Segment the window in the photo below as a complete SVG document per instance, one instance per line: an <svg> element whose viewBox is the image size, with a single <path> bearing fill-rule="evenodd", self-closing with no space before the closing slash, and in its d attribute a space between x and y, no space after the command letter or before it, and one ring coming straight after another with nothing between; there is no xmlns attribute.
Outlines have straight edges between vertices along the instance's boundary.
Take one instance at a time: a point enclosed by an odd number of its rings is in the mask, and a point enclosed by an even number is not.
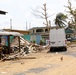
<svg viewBox="0 0 76 75"><path fill-rule="evenodd" d="M45 32L48 32L48 29L45 29Z"/></svg>
<svg viewBox="0 0 76 75"><path fill-rule="evenodd" d="M43 32L43 29L37 29L36 32Z"/></svg>

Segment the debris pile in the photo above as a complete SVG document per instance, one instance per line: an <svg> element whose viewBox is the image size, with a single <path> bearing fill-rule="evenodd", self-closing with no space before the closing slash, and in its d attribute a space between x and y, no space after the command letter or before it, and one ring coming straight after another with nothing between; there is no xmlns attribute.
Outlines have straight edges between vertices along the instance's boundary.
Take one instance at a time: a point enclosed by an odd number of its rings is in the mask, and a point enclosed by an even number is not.
<svg viewBox="0 0 76 75"><path fill-rule="evenodd" d="M13 50L13 54L9 55L10 56L4 55L3 56L2 61L9 60L13 60L26 59L35 59L37 57L27 57L27 54L31 52L37 53L35 52L40 52L45 49L49 48L49 46L42 46L37 44L31 43L30 42L26 40L21 37L20 37L20 45L21 43L20 49L20 53L19 51L19 47L18 43L19 43L17 40L18 40L18 37L15 37L11 44L12 50Z"/></svg>
<svg viewBox="0 0 76 75"><path fill-rule="evenodd" d="M32 52L39 52L40 50L40 52L45 49L49 48L49 46L48 45L44 46L39 45L34 43L30 43L30 42L21 37L20 38L21 50L23 49L25 51L26 49L26 55L27 53ZM18 38L16 37L11 44L11 47L13 47L17 49L18 47L18 40L17 42ZM27 51L28 49L28 52Z"/></svg>
<svg viewBox="0 0 76 75"><path fill-rule="evenodd" d="M1 60L4 61L13 60L26 59L36 59L36 57L32 56L28 56L24 54L20 53L17 54L6 56ZM25 55L25 56L24 57L24 55Z"/></svg>

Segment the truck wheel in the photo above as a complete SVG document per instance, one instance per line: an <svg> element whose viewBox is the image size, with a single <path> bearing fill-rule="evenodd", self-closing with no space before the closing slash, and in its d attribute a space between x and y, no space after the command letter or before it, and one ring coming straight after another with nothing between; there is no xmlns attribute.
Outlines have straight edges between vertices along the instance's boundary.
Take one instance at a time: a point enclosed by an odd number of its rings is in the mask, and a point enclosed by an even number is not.
<svg viewBox="0 0 76 75"><path fill-rule="evenodd" d="M63 47L63 51L67 51L67 48L65 47Z"/></svg>
<svg viewBox="0 0 76 75"><path fill-rule="evenodd" d="M50 48L50 52L53 52L54 50L54 48Z"/></svg>

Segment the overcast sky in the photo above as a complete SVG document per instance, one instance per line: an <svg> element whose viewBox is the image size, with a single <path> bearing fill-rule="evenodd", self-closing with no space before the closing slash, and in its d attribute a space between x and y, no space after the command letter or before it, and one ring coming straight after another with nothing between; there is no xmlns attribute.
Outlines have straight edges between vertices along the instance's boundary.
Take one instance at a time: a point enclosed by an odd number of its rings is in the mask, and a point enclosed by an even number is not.
<svg viewBox="0 0 76 75"><path fill-rule="evenodd" d="M10 28L10 19L12 19L12 29L18 29L25 30L26 28L26 21L28 26L27 29L28 27L28 29L33 27L37 27L44 26L43 24L43 20L42 19L37 17L32 14L33 13L32 9L36 9L37 10L41 8L39 7L42 7L45 2L47 4L48 14L49 15L53 15L51 16L50 16L49 21L50 19L53 26L54 19L56 14L60 12L64 12L66 8L63 6L66 5L67 7L68 1L69 0L0 0L0 10L2 10L8 12L6 15L0 15L0 29L6 28ZM76 2L75 0L71 0L74 5Z"/></svg>

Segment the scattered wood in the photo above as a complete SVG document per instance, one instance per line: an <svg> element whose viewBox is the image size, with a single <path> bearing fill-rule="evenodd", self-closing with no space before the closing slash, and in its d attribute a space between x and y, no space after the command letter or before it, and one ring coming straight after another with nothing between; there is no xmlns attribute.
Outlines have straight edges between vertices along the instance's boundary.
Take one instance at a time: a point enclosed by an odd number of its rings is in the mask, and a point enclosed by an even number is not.
<svg viewBox="0 0 76 75"><path fill-rule="evenodd" d="M32 56L28 56L24 57L17 57L20 59L36 59L36 57Z"/></svg>
<svg viewBox="0 0 76 75"><path fill-rule="evenodd" d="M24 57L15 57L9 58L11 57L5 58L3 58L2 61L6 61L15 60L26 59L36 59L36 57L32 56L26 56Z"/></svg>
<svg viewBox="0 0 76 75"><path fill-rule="evenodd" d="M33 43L30 42L21 37L20 36L20 40L21 48L26 47L28 47L29 51L32 52L40 52L45 49L48 49L49 47L49 45L43 46ZM15 38L11 44L11 47L14 46L18 47L18 42L15 41L19 39L17 38Z"/></svg>
<svg viewBox="0 0 76 75"><path fill-rule="evenodd" d="M48 48L50 46L42 46L37 44L31 43L21 37L20 38L21 48L20 53L19 51L16 55L15 53L19 47L18 46L18 42L15 40L18 40L17 36L16 39L15 37L12 43L11 42L11 47L13 47L13 55L9 55L8 57L4 56L6 57L2 58L2 61L17 60L22 59L35 59L37 58L33 56L29 56L28 58L27 54L31 52L37 53L35 52L41 52L43 50Z"/></svg>

